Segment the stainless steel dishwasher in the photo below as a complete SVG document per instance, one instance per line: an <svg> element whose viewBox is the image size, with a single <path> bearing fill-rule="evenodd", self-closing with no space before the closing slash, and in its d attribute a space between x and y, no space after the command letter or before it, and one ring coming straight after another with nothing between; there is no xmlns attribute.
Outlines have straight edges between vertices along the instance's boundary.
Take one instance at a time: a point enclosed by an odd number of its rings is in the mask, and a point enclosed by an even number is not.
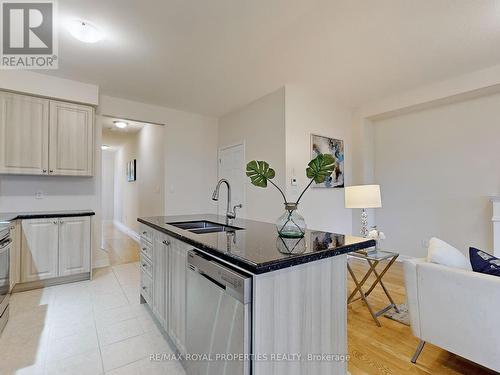
<svg viewBox="0 0 500 375"><path fill-rule="evenodd" d="M213 259L199 252L193 250L188 253L187 292L187 328L186 347L188 355L186 365L188 375L250 375L251 363L249 357L251 350L251 314L252 280L251 276L232 270Z"/></svg>

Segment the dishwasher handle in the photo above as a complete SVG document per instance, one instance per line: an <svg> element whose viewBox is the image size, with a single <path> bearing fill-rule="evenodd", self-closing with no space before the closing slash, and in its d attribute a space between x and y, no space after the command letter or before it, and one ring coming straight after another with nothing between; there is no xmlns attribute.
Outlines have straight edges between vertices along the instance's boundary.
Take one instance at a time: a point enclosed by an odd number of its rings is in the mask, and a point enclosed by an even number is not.
<svg viewBox="0 0 500 375"><path fill-rule="evenodd" d="M252 276L242 274L226 267L205 255L194 250L188 251L188 259L187 264L190 271L195 272L206 278L206 279L225 291L244 304L251 303L252 291Z"/></svg>

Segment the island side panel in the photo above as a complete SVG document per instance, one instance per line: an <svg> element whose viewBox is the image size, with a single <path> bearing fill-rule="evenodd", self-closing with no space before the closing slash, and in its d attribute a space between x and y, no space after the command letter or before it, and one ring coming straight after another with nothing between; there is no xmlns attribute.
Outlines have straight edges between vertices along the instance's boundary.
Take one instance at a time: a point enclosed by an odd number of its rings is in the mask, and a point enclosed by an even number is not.
<svg viewBox="0 0 500 375"><path fill-rule="evenodd" d="M253 375L345 375L347 371L347 361L307 361L308 354L348 355L347 340L347 276L346 272L347 262L347 255L341 255L260 275L254 276L253 303L253 354L257 356L253 364ZM272 362L271 357L273 353L290 355L301 354L302 361L282 360L282 357Z"/></svg>

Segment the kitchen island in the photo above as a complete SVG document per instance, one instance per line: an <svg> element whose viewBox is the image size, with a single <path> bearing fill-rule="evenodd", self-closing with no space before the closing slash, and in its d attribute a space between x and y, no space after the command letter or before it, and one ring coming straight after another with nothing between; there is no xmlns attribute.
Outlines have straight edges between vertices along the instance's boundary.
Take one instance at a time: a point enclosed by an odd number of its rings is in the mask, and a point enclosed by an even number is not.
<svg viewBox="0 0 500 375"><path fill-rule="evenodd" d="M351 236L318 231L307 231L303 239L283 239L278 237L274 224L238 219L227 221L225 217L207 214L181 216L138 218L141 225L141 262L142 278L141 301L147 303L168 337L182 356L190 375L201 374L234 375L243 374L266 375L295 374L299 375L345 374L347 370L347 286L346 265L347 253L374 246L374 241ZM194 354L205 354L207 361L192 361ZM242 361L226 354L245 354Z"/></svg>

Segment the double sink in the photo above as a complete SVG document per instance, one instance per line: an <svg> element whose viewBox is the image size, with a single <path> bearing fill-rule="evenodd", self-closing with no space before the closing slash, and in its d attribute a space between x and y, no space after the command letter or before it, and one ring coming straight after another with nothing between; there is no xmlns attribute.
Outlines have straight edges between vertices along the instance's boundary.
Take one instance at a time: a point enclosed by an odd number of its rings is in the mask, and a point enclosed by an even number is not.
<svg viewBox="0 0 500 375"><path fill-rule="evenodd" d="M242 230L243 228L236 227L228 225L225 225L208 221L188 221L186 222L168 223L166 224L171 225L180 229L186 230L192 233L201 234L221 232L233 232L237 230Z"/></svg>

